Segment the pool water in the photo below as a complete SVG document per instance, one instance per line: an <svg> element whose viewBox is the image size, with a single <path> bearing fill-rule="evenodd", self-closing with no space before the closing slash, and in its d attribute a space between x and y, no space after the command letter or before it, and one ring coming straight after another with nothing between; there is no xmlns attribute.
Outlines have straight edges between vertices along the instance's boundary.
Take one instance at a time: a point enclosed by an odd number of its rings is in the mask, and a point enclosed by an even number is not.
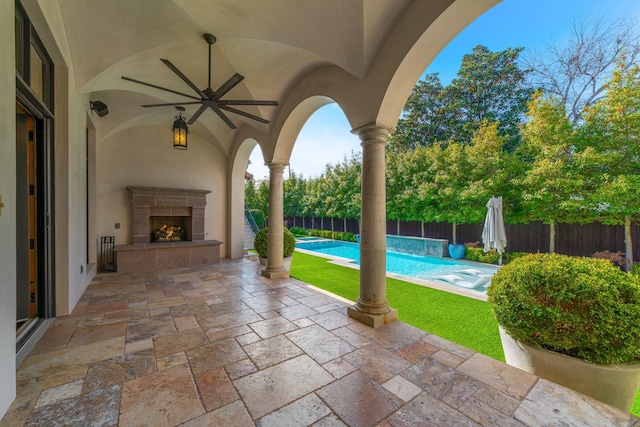
<svg viewBox="0 0 640 427"><path fill-rule="evenodd" d="M468 264L448 259L424 256L419 256L395 252L387 251L386 264L386 271L420 279L431 280L436 276L452 274L456 274L457 271L472 267ZM296 243L295 247L337 257L346 258L352 260L358 265L360 261L360 249L358 244L339 241L326 241ZM473 268L482 271L483 273L493 275L498 269L494 267L477 266L474 263ZM471 276L459 275L467 280L472 282L478 279Z"/></svg>

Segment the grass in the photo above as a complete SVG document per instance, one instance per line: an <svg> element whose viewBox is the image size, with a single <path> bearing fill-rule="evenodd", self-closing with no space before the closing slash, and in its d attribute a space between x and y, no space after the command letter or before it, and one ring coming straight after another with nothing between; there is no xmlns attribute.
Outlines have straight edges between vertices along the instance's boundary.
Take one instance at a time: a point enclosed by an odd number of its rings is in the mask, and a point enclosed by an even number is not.
<svg viewBox="0 0 640 427"><path fill-rule="evenodd" d="M498 360L505 361L499 336L497 324L486 302L473 299L394 279L387 278L387 296L390 306L398 310L401 321L419 328ZM296 252L294 252L290 276L355 302L359 294L359 271L357 270L328 263L327 259ZM630 413L640 417L640 389Z"/></svg>

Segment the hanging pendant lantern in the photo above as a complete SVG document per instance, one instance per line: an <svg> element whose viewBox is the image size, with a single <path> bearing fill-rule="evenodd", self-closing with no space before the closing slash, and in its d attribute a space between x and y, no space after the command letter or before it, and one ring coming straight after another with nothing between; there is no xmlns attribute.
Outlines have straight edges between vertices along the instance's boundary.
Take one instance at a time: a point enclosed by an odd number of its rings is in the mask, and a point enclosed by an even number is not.
<svg viewBox="0 0 640 427"><path fill-rule="evenodd" d="M183 117L181 113L185 110L184 107L178 106L176 108L179 112L179 116L177 116L172 126L173 138L173 146L175 149L186 150L187 148L187 136L189 132L188 126Z"/></svg>

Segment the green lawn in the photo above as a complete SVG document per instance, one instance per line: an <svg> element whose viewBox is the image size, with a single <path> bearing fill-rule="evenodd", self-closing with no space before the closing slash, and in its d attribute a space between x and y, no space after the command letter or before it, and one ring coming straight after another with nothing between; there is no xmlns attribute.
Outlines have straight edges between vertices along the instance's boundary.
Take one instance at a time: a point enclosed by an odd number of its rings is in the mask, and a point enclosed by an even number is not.
<svg viewBox="0 0 640 427"><path fill-rule="evenodd" d="M501 361L505 361L500 341L497 324L486 302L421 286L399 280L387 278L387 298L391 307L399 310L399 320ZM295 251L291 269L291 276L352 301L356 300L359 294L359 271L349 268L328 263L327 259L296 252ZM640 416L640 390L631 411L635 416Z"/></svg>

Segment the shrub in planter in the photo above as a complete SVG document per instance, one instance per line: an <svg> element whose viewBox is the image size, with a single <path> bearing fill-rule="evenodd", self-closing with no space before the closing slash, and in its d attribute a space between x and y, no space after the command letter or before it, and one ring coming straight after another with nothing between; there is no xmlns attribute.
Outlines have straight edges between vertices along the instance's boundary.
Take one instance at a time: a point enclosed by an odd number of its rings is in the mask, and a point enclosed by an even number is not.
<svg viewBox="0 0 640 427"><path fill-rule="evenodd" d="M496 273L488 290L488 301L499 325L513 338L531 346L556 352L601 365L635 363L640 361L640 277L622 272L606 260L565 256L554 254L531 254L514 260Z"/></svg>
<svg viewBox="0 0 640 427"><path fill-rule="evenodd" d="M267 258L268 254L268 226L259 230L255 237L254 244L254 248L258 254L262 258ZM283 252L283 256L287 257L291 256L295 248L295 238L291 232L285 227L283 230L283 237L284 241Z"/></svg>

